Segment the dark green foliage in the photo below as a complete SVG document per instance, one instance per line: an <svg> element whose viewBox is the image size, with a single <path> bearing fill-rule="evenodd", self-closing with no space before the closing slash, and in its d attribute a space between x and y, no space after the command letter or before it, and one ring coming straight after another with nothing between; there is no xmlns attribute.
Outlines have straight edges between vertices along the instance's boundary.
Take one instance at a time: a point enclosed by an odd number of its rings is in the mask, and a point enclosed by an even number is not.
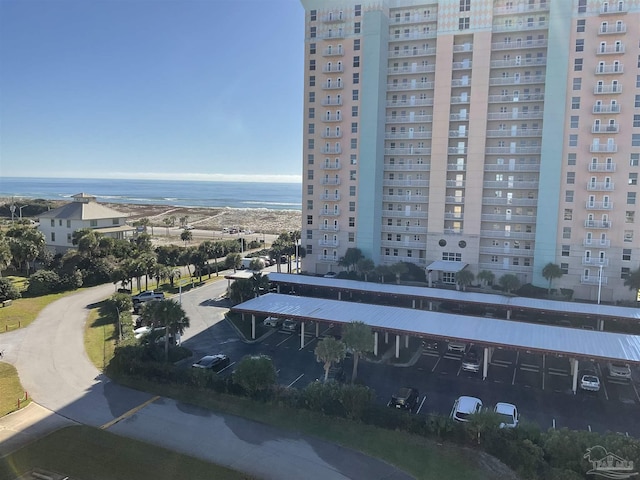
<svg viewBox="0 0 640 480"><path fill-rule="evenodd" d="M234 381L244 389L249 396L255 397L273 387L276 381L276 371L271 358L264 356L256 357L245 357L237 364L236 369L233 375Z"/></svg>
<svg viewBox="0 0 640 480"><path fill-rule="evenodd" d="M61 283L59 275L55 272L50 270L41 270L29 276L29 280L27 290L28 295L33 296L39 296L60 291Z"/></svg>
<svg viewBox="0 0 640 480"><path fill-rule="evenodd" d="M13 283L9 279L5 278L0 278L0 301L11 300L15 299L20 298L21 294Z"/></svg>
<svg viewBox="0 0 640 480"><path fill-rule="evenodd" d="M525 297L534 298L547 298L547 289L540 287L535 286L529 283L520 287L517 291L517 295Z"/></svg>
<svg viewBox="0 0 640 480"><path fill-rule="evenodd" d="M402 262L406 267L406 271L401 276L401 280L405 281L414 282L426 282L426 276L424 268L412 263Z"/></svg>

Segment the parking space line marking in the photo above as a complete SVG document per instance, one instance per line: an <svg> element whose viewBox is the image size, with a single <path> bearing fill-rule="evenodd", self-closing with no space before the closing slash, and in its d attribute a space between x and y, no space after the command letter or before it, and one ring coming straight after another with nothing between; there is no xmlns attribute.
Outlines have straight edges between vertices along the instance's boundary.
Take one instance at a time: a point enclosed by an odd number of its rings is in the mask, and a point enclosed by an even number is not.
<svg viewBox="0 0 640 480"><path fill-rule="evenodd" d="M632 379L631 384L632 386L636 395L636 397L640 404L640 396L638 391Z"/></svg>
<svg viewBox="0 0 640 480"><path fill-rule="evenodd" d="M304 374L302 374L299 376L292 382L288 385L288 388L292 387L294 384L304 376Z"/></svg>
<svg viewBox="0 0 640 480"><path fill-rule="evenodd" d="M236 364L236 362L232 362L234 363L231 363L227 366L215 373L221 373Z"/></svg>
<svg viewBox="0 0 640 480"><path fill-rule="evenodd" d="M602 379L601 384L602 387L607 401L609 400L609 398L605 383L603 373L602 375L602 370L599 364L595 364L595 368L597 369L597 373L599 373L599 378Z"/></svg>
<svg viewBox="0 0 640 480"><path fill-rule="evenodd" d="M276 343L276 347L277 347L284 343L292 338L292 336L291 338L290 336L286 338L277 344Z"/></svg>
<svg viewBox="0 0 640 480"><path fill-rule="evenodd" d="M518 369L516 368L514 368L512 380L512 385L515 385L516 374Z"/></svg>
<svg viewBox="0 0 640 480"><path fill-rule="evenodd" d="M543 352L542 359L542 390L546 389L545 388L545 370L546 360L546 356ZM554 429L555 427L555 419L554 421Z"/></svg>
<svg viewBox="0 0 640 480"><path fill-rule="evenodd" d="M438 365L442 357L439 357L437 361L431 371L433 373Z"/></svg>
<svg viewBox="0 0 640 480"><path fill-rule="evenodd" d="M106 423L98 428L105 430L124 419L125 419L133 415L145 407L149 405L154 402L160 398L160 396L155 396L150 399L135 407L129 410L123 414Z"/></svg>
<svg viewBox="0 0 640 480"><path fill-rule="evenodd" d="M427 398L427 396L425 395L416 412L416 414L419 414L422 407Z"/></svg>
<svg viewBox="0 0 640 480"><path fill-rule="evenodd" d="M458 369L457 376L459 376L462 370L462 363L461 363Z"/></svg>

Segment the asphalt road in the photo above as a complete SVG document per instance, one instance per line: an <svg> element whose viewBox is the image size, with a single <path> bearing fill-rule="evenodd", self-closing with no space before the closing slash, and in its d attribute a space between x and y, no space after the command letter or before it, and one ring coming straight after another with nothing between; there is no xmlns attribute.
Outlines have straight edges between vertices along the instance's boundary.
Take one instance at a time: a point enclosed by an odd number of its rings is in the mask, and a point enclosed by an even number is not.
<svg viewBox="0 0 640 480"><path fill-rule="evenodd" d="M34 401L45 408L23 410L1 419L0 457L51 428L56 428L68 422L76 422L107 429L113 432L186 453L266 479L410 479L409 475L377 459L322 441L230 416L217 414L169 399L156 397L117 385L101 374L91 363L84 352L83 329L89 306L113 293L113 285L108 285L86 290L60 300L48 306L28 328L0 336L1 347L6 352L4 360L16 365L23 385ZM195 289L182 295L182 302L192 325L184 337L197 351L225 345L229 348L242 344L223 318L224 308L216 305L215 301L226 289L226 279L215 284ZM29 425L30 435L20 435L20 426Z"/></svg>

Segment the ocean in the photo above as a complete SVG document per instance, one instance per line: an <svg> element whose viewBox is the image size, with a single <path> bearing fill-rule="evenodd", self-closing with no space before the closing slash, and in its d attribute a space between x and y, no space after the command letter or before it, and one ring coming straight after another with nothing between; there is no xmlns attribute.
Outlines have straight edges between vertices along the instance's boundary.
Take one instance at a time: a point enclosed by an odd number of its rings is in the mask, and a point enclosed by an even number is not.
<svg viewBox="0 0 640 480"><path fill-rule="evenodd" d="M269 183L193 181L147 180L119 179L85 179L0 177L0 198L14 197L19 198L58 200L69 200L72 195L83 192L95 196L100 203L158 204L185 207L221 207L284 210L301 210L302 184L292 183Z"/></svg>

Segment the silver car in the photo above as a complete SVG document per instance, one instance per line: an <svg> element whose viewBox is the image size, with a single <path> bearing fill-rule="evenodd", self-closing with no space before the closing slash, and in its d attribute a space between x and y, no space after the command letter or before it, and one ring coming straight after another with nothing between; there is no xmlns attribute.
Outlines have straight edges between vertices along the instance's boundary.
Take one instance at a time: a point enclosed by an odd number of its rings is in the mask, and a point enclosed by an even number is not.
<svg viewBox="0 0 640 480"><path fill-rule="evenodd" d="M627 379L631 379L631 370L629 364L625 363L617 362L611 362L608 364L609 376L611 377Z"/></svg>

